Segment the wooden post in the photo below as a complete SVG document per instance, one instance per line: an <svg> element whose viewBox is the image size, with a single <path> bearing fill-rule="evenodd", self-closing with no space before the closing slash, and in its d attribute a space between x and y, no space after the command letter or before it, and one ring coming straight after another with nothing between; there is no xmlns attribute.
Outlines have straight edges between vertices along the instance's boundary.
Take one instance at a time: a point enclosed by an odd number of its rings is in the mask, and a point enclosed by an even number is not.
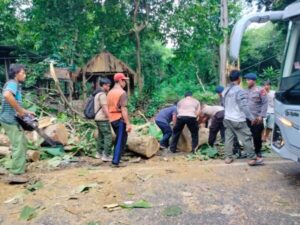
<svg viewBox="0 0 300 225"><path fill-rule="evenodd" d="M86 81L87 83L86 78L86 68L83 69L82 80L82 85L83 95L83 99L85 102L87 98L87 94Z"/></svg>

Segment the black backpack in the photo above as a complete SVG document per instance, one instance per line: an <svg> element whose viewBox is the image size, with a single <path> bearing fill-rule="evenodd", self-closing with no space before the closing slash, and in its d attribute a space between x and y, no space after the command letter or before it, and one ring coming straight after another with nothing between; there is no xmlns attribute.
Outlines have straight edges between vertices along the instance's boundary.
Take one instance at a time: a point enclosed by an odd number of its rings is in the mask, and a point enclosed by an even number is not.
<svg viewBox="0 0 300 225"><path fill-rule="evenodd" d="M89 97L85 106L84 113L86 119L94 119L96 115L100 110L103 107L100 107L97 111L96 113L94 108L95 100L95 96L99 93L103 91L101 90L97 90L95 91L94 91L90 97Z"/></svg>

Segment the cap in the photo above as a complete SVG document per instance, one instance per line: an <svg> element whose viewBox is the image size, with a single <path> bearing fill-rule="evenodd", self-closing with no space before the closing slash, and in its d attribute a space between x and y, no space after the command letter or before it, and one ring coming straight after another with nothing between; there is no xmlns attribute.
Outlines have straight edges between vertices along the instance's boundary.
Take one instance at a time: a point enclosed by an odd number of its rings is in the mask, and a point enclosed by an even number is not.
<svg viewBox="0 0 300 225"><path fill-rule="evenodd" d="M220 86L216 86L215 91L217 93L222 93L224 89L224 87L219 85Z"/></svg>
<svg viewBox="0 0 300 225"><path fill-rule="evenodd" d="M237 80L240 76L240 71L236 70L232 70L230 73L230 80L233 81Z"/></svg>
<svg viewBox="0 0 300 225"><path fill-rule="evenodd" d="M257 78L257 75L254 73L249 73L245 75L244 78L248 80L253 80L254 82Z"/></svg>
<svg viewBox="0 0 300 225"><path fill-rule="evenodd" d="M128 78L122 73L116 73L114 76L114 81L127 80L129 80L129 78Z"/></svg>

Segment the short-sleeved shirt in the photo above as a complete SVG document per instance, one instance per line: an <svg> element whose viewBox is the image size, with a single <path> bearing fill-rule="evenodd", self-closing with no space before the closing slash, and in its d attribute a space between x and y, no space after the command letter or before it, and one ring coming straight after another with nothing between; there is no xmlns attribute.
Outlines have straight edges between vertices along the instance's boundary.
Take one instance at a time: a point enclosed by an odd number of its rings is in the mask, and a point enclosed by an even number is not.
<svg viewBox="0 0 300 225"><path fill-rule="evenodd" d="M17 124L16 117L15 119L16 112L14 108L5 100L4 95L5 92L8 91L12 93L20 106L22 107L22 98L21 87L19 83L17 81L13 80L9 80L4 86L3 92L2 95L2 109L0 115L0 121L4 123L11 124Z"/></svg>
<svg viewBox="0 0 300 225"><path fill-rule="evenodd" d="M176 105L174 105L169 107L168 107L161 110L157 115L155 119L157 121L169 124L171 123L173 115L176 114L177 114L177 109Z"/></svg>
<svg viewBox="0 0 300 225"><path fill-rule="evenodd" d="M202 112L201 113L210 117L213 117L216 113L224 110L224 107L220 106L212 106L206 105L202 110Z"/></svg>
<svg viewBox="0 0 300 225"><path fill-rule="evenodd" d="M190 117L195 117L195 118L199 115L200 111L200 102L197 100L191 97L186 97L178 102L177 106L177 110L178 114L177 117L185 116Z"/></svg>
<svg viewBox="0 0 300 225"><path fill-rule="evenodd" d="M110 119L105 115L105 113L103 111L103 106L106 105L107 105L107 97L105 93L106 92L99 92L95 97L94 109L96 113L95 120L98 121L106 121Z"/></svg>
<svg viewBox="0 0 300 225"><path fill-rule="evenodd" d="M109 120L112 122L117 120L122 119L121 107L126 107L127 105L127 95L125 91L121 88L117 87L113 87L109 92L107 96L108 106L109 116Z"/></svg>

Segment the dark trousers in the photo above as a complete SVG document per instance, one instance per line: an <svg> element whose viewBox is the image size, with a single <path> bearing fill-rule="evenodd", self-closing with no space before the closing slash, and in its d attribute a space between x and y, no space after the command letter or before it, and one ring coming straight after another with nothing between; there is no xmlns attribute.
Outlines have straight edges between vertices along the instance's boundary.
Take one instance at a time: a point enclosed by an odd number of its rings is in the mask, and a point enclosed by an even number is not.
<svg viewBox="0 0 300 225"><path fill-rule="evenodd" d="M128 135L126 131L126 125L122 119L111 122L111 124L115 134L116 134L116 138L114 146L114 152L112 164L118 165L121 159L121 155L122 155L126 146L127 139Z"/></svg>
<svg viewBox="0 0 300 225"><path fill-rule="evenodd" d="M155 121L157 125L161 130L163 134L163 136L161 140L160 141L160 145L165 147L169 147L169 140L172 135L172 131L171 126L167 123L166 123L159 121Z"/></svg>
<svg viewBox="0 0 300 225"><path fill-rule="evenodd" d="M208 144L211 146L213 146L216 140L216 139L218 132L220 132L223 143L225 139L225 128L223 124L224 114L224 110L219 112L218 112L212 117L211 121L211 125L209 128L209 133Z"/></svg>
<svg viewBox="0 0 300 225"><path fill-rule="evenodd" d="M249 120L247 120L247 124L250 129L250 130L252 134L254 144L255 152L258 157L262 157L261 149L262 147L262 133L264 129L264 127L263 123L259 124L251 125L251 121Z"/></svg>
<svg viewBox="0 0 300 225"><path fill-rule="evenodd" d="M187 125L188 128L191 133L192 141L192 151L194 152L198 144L198 136L199 126L197 121L196 118L192 117L184 116L182 117L178 117L175 125L173 129L172 140L171 142L170 149L172 152L176 152L177 144L182 131L183 130L185 125Z"/></svg>

